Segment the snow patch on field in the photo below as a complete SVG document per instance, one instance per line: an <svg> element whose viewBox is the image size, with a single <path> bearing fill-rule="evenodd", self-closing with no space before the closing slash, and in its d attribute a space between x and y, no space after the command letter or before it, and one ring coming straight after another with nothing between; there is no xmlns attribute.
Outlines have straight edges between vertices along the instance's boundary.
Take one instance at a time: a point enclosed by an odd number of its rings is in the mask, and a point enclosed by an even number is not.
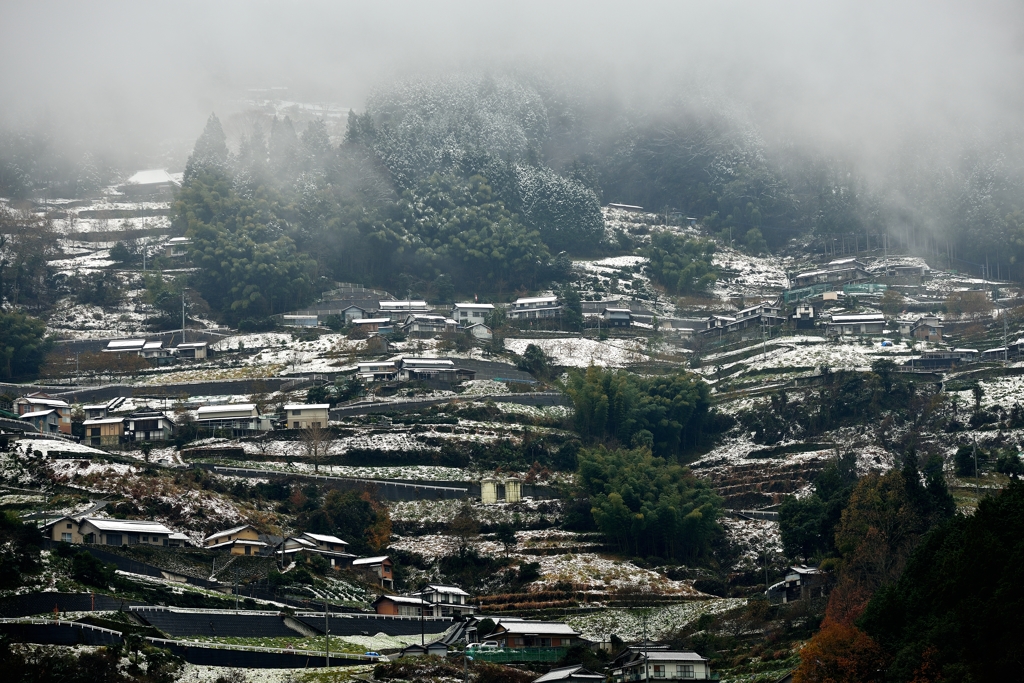
<svg viewBox="0 0 1024 683"><path fill-rule="evenodd" d="M636 642L642 640L646 632L648 638L658 640L668 638L676 631L696 621L705 614L718 614L746 605L747 599L708 599L642 609L607 608L584 615L566 617L564 621L581 633L584 638L596 641L608 641L613 633L626 642Z"/></svg>
<svg viewBox="0 0 1024 683"><path fill-rule="evenodd" d="M555 584L567 582L575 585L596 587L603 590L620 591L642 591L660 595L683 595L695 597L704 595L692 587L692 582L672 580L657 572L638 567L629 562L611 559L594 553L578 553L539 557L542 577L532 585L545 588Z"/></svg>
<svg viewBox="0 0 1024 683"><path fill-rule="evenodd" d="M512 338L504 340L507 349L521 356L530 344L540 347L545 354L553 358L555 364L565 367L587 367L591 365L607 367L622 367L648 360L648 356L644 353L646 340L640 339L621 339L602 341L584 338L530 339Z"/></svg>

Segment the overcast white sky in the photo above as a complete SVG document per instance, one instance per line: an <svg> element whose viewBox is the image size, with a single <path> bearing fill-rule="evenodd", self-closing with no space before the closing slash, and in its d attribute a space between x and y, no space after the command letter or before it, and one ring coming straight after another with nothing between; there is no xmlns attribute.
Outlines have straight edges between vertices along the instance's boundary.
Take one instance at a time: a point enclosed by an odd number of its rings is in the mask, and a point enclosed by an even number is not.
<svg viewBox="0 0 1024 683"><path fill-rule="evenodd" d="M603 84L620 97L671 96L697 78L746 109L768 134L807 136L858 147L885 147L912 133L950 134L1020 127L1024 102L1024 2L1004 0L877 2L863 0L828 2L709 1L705 2L284 2L49 2L5 0L0 6L0 116L8 125L44 124L85 139L144 145L161 138L196 138L210 110L225 111L250 87L287 86L293 98L360 107L370 89L392 77L475 68L529 68Z"/></svg>

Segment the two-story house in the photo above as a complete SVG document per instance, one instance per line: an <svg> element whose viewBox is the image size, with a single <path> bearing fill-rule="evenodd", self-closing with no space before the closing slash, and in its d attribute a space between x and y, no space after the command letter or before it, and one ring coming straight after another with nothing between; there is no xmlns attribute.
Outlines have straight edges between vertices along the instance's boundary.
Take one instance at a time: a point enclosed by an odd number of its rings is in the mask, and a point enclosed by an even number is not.
<svg viewBox="0 0 1024 683"><path fill-rule="evenodd" d="M212 534L204 539L204 548L211 550L219 550L235 555L258 555L268 545L260 539L258 530L251 525L244 525Z"/></svg>
<svg viewBox="0 0 1024 683"><path fill-rule="evenodd" d="M58 431L64 434L71 435L71 408L67 401L53 398L45 394L36 392L17 398L13 403L14 411L25 420L26 415L44 413L51 410L56 412L55 418L47 417L45 421L46 429L40 429L41 432ZM49 428L52 424L56 424L56 429ZM27 420L35 423L31 417Z"/></svg>
<svg viewBox="0 0 1024 683"><path fill-rule="evenodd" d="M289 404L284 406L288 428L295 429L305 429L313 427L327 428L329 421L330 404Z"/></svg>
<svg viewBox="0 0 1024 683"><path fill-rule="evenodd" d="M394 589L393 562L388 556L377 556L373 557L357 558L351 561L351 565L352 569L368 572L376 576L382 588Z"/></svg>
<svg viewBox="0 0 1024 683"><path fill-rule="evenodd" d="M411 593L412 597L418 597L433 605L434 616L452 616L456 614L471 615L477 611L477 606L468 603L470 595L459 587L441 584L429 584L421 590Z"/></svg>
<svg viewBox="0 0 1024 683"><path fill-rule="evenodd" d="M507 313L510 319L523 320L552 319L559 316L562 308L556 295L540 297L521 297L511 304Z"/></svg>
<svg viewBox="0 0 1024 683"><path fill-rule="evenodd" d="M462 327L468 327L475 324L486 324L488 318L494 311L494 304L467 303L457 303L453 305L452 318Z"/></svg>
<svg viewBox="0 0 1024 683"><path fill-rule="evenodd" d="M187 544L187 536L176 532L157 522L141 520L123 520L103 518L80 518L64 517L51 523L44 528L45 535L53 541L81 544L90 544L112 546L133 545L137 544L164 547L182 547Z"/></svg>

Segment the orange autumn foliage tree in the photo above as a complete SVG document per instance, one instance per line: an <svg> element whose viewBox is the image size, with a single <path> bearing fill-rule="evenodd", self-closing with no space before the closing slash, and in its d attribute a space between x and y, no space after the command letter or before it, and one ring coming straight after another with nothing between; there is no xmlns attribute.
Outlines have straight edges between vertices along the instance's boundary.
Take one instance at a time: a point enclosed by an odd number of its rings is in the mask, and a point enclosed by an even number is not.
<svg viewBox="0 0 1024 683"><path fill-rule="evenodd" d="M834 621L826 621L818 632L801 651L801 664L794 674L794 683L848 683L879 680L881 672L885 665L884 653L875 641L855 626Z"/></svg>

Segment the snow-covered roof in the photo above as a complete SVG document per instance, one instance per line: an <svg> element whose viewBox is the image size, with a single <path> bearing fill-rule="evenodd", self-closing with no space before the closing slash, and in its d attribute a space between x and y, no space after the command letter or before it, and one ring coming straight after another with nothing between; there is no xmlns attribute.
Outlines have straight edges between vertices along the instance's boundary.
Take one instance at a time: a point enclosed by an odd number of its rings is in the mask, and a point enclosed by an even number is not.
<svg viewBox="0 0 1024 683"><path fill-rule="evenodd" d="M954 348L953 351L955 353L970 353L977 354L979 350L968 348ZM1018 340L1018 344L1023 340Z"/></svg>
<svg viewBox="0 0 1024 683"><path fill-rule="evenodd" d="M237 533L243 530L251 527L251 525L244 525L222 531L209 535L204 540L208 541L216 539L222 537L229 536Z"/></svg>
<svg viewBox="0 0 1024 683"><path fill-rule="evenodd" d="M141 520L123 520L103 518L84 518L83 523L87 522L101 531L116 532L163 534L172 534L173 532L167 527L155 521Z"/></svg>
<svg viewBox="0 0 1024 683"><path fill-rule="evenodd" d="M631 313L631 310L627 308L609 308L611 307L602 309L606 312L613 313L623 313L627 314Z"/></svg>
<svg viewBox="0 0 1024 683"><path fill-rule="evenodd" d="M168 240L168 244L174 245L187 244L191 243L190 238L186 237L175 237Z"/></svg>
<svg viewBox="0 0 1024 683"><path fill-rule="evenodd" d="M395 366L395 361L364 361L357 363L357 367L361 368L373 366L374 367L387 366L394 368Z"/></svg>
<svg viewBox="0 0 1024 683"><path fill-rule="evenodd" d="M445 316L425 314L413 314L407 317L407 322L410 320L416 321L433 322L437 322L446 320Z"/></svg>
<svg viewBox="0 0 1024 683"><path fill-rule="evenodd" d="M353 566L371 565L380 564L390 559L388 556L373 556L375 557L358 558L352 561Z"/></svg>
<svg viewBox="0 0 1024 683"><path fill-rule="evenodd" d="M457 595L469 596L469 594L457 586L453 586L440 584L428 584L423 590L422 592L426 592L430 591L440 593L456 594Z"/></svg>
<svg viewBox="0 0 1024 683"><path fill-rule="evenodd" d="M478 303L455 303L454 306L455 309L470 309L493 310L495 305L487 303L482 304Z"/></svg>
<svg viewBox="0 0 1024 683"><path fill-rule="evenodd" d="M698 653L690 651L668 651L662 650L660 651L651 651L646 653L646 658L650 661L709 661Z"/></svg>
<svg viewBox="0 0 1024 683"><path fill-rule="evenodd" d="M403 358L402 363L403 367L408 366L431 367L454 367L454 362L449 359L425 358Z"/></svg>
<svg viewBox="0 0 1024 683"><path fill-rule="evenodd" d="M32 404L44 405L56 407L68 407L69 404L65 401L57 399L53 399L36 397L24 397L23 401Z"/></svg>
<svg viewBox="0 0 1024 683"><path fill-rule="evenodd" d="M125 339L123 340L112 340L106 345L106 350L127 350L140 349L144 347L146 343L146 339Z"/></svg>
<svg viewBox="0 0 1024 683"><path fill-rule="evenodd" d="M884 315L879 313L880 314L858 314L836 315L831 315L831 323L845 323L868 322L884 322Z"/></svg>
<svg viewBox="0 0 1024 683"><path fill-rule="evenodd" d="M534 679L533 683L547 683L553 681L560 681L568 679L576 680L585 679L591 679L597 681L604 681L606 677L602 674L597 674L589 671L581 665L577 664L553 669L538 678Z"/></svg>
<svg viewBox="0 0 1024 683"><path fill-rule="evenodd" d="M180 343L176 348L203 348L208 346L208 342L203 341L203 342Z"/></svg>
<svg viewBox="0 0 1024 683"><path fill-rule="evenodd" d="M572 627L567 624L560 622L542 622L523 621L519 622L502 622L499 627L507 633L529 635L557 635L578 636L579 632L575 631Z"/></svg>
<svg viewBox="0 0 1024 683"><path fill-rule="evenodd" d="M198 416L205 416L213 414L229 414L248 413L250 417L256 409L256 404L225 404L221 405L201 406L197 411Z"/></svg>
<svg viewBox="0 0 1024 683"><path fill-rule="evenodd" d="M383 595L378 598L378 600L389 600L396 603L418 605L422 606L431 604L419 598L395 595ZM353 560L353 564L357 563Z"/></svg>
<svg viewBox="0 0 1024 683"><path fill-rule="evenodd" d="M820 569L815 566L800 565L798 566L791 566L789 570L791 572L804 575L809 575L818 574L822 573Z"/></svg>
<svg viewBox="0 0 1024 683"><path fill-rule="evenodd" d="M415 301L409 300L407 301L379 301L378 306L380 310L397 310L415 308L427 308L427 301Z"/></svg>
<svg viewBox="0 0 1024 683"><path fill-rule="evenodd" d="M518 305L524 305L544 303L553 303L557 302L558 298L557 296L546 296L544 297L538 297L518 298L514 303Z"/></svg>
<svg viewBox="0 0 1024 683"><path fill-rule="evenodd" d="M344 540L332 535L325 535L306 532L302 535L319 542L334 543L334 544L349 545Z"/></svg>
<svg viewBox="0 0 1024 683"><path fill-rule="evenodd" d="M156 340L158 341L148 341L144 344L143 349L148 350L158 349L162 348L162 341Z"/></svg>
<svg viewBox="0 0 1024 683"><path fill-rule="evenodd" d="M126 181L125 185L151 185L169 183L177 184L174 178L163 169L151 169L137 172Z"/></svg>
<svg viewBox="0 0 1024 683"><path fill-rule="evenodd" d="M331 404L286 404L283 409L290 411L293 410L305 410L303 409L316 410L329 409Z"/></svg>
<svg viewBox="0 0 1024 683"><path fill-rule="evenodd" d="M91 426L105 424L109 424L120 423L124 421L124 417L108 417L106 418L99 418L86 420L83 422L83 426Z"/></svg>
<svg viewBox="0 0 1024 683"><path fill-rule="evenodd" d="M356 325L373 324L382 324L390 322L390 318L364 318L360 319L357 319L351 322Z"/></svg>
<svg viewBox="0 0 1024 683"><path fill-rule="evenodd" d="M26 419L45 416L52 413L56 413L56 410L51 408L51 409L40 411L27 412L21 415L21 419Z"/></svg>
<svg viewBox="0 0 1024 683"><path fill-rule="evenodd" d="M205 548L212 550L226 547L236 545L259 547L264 547L268 545L262 541L255 541L247 539L235 539L208 546Z"/></svg>

